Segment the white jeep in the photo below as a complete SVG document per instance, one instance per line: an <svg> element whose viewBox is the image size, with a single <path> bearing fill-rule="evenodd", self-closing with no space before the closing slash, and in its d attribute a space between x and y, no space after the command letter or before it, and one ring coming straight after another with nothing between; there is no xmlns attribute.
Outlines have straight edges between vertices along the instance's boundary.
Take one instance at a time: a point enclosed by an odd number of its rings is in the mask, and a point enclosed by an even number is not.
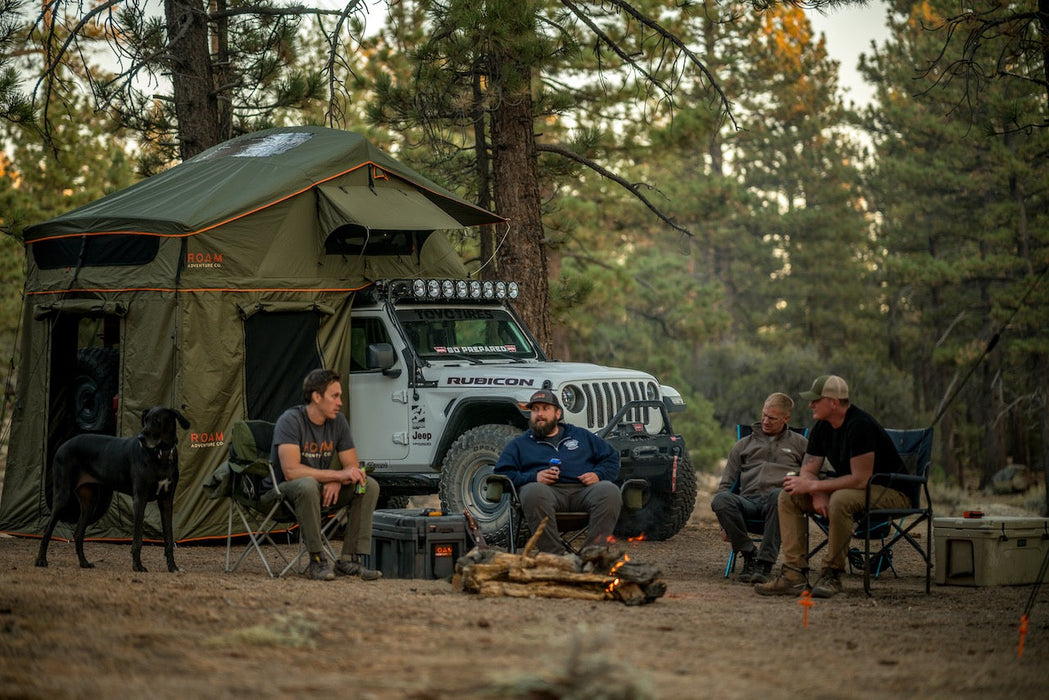
<svg viewBox="0 0 1049 700"><path fill-rule="evenodd" d="M469 510L489 541L505 541L509 525L506 501L494 504L485 499L485 480L506 443L527 428L527 414L517 406L539 388L550 388L562 401L565 421L602 435L621 452L620 482L636 478L646 482L642 508L625 508L616 531L617 536L665 539L680 531L691 514L696 495L695 475L681 436L674 434L668 414L685 408L679 393L644 372L579 363L549 361L508 303L518 295L516 283L471 280L404 279L379 281L357 295L352 312L351 346L353 359L348 374L351 428L361 461L382 484L382 507L405 505L409 496L439 492L445 512Z"/></svg>

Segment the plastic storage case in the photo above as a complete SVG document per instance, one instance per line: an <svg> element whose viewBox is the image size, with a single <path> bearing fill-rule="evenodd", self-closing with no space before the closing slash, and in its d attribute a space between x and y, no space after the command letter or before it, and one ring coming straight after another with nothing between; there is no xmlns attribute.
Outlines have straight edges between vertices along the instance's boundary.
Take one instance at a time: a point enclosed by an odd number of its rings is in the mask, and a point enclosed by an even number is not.
<svg viewBox="0 0 1049 700"><path fill-rule="evenodd" d="M472 542L467 532L465 516L436 514L431 509L392 509L375 511L373 520L371 566L381 571L386 578L442 579L453 575L456 560L470 549Z"/></svg>
<svg viewBox="0 0 1049 700"><path fill-rule="evenodd" d="M934 519L935 565L934 581L938 584L970 586L1020 585L1035 583L1049 545L1049 519L1032 517L988 517L976 518L943 517Z"/></svg>

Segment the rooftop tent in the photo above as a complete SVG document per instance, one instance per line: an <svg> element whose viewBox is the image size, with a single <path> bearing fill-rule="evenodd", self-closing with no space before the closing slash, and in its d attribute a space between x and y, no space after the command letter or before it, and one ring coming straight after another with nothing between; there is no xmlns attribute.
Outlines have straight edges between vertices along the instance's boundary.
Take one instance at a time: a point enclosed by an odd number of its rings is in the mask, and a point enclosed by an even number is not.
<svg viewBox="0 0 1049 700"><path fill-rule="evenodd" d="M200 486L226 457L226 432L240 418L269 418L298 400L303 369L321 365L346 368L350 359L350 306L355 292L382 277L465 275L465 269L442 230L501 223L506 220L466 201L391 158L358 134L319 127L285 127L248 134L216 146L169 170L26 230L27 268L19 376L4 489L0 497L0 531L39 534L48 515L49 459L59 444L78 431L131 436L139 430L141 412L153 405L177 406L192 422L180 445L181 480L176 499L176 534L182 541L225 533L224 505L206 499ZM88 535L96 537L130 537L130 505L119 500ZM160 536L153 509L147 509L147 532Z"/></svg>

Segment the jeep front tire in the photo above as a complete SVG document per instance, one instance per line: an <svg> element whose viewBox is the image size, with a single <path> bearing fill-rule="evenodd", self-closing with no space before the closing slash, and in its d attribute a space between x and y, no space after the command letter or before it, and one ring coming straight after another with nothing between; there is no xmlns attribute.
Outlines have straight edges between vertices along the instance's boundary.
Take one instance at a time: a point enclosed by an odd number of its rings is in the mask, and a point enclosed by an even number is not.
<svg viewBox="0 0 1049 700"><path fill-rule="evenodd" d="M507 444L524 431L512 425L489 425L479 425L463 433L452 445L446 454L441 472L439 488L442 510L449 514L457 514L469 510L482 532L488 544L504 545L508 542L510 525L510 500L507 493L499 503L489 502L485 496L486 477L492 473L496 462Z"/></svg>

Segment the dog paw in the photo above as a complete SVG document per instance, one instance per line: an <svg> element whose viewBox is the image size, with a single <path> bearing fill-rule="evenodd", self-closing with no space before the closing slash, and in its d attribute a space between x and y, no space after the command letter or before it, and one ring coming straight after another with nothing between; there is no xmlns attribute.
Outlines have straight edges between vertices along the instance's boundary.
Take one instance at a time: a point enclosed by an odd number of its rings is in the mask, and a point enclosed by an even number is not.
<svg viewBox="0 0 1049 700"><path fill-rule="evenodd" d="M81 561L80 563L80 567L86 569L96 568L94 564L86 561Z"/></svg>
<svg viewBox="0 0 1049 700"><path fill-rule="evenodd" d="M135 564L132 569L136 572L148 572L147 568L140 564Z"/></svg>
<svg viewBox="0 0 1049 700"><path fill-rule="evenodd" d="M35 562L35 566L40 567L47 567L48 563L46 559L38 558Z"/></svg>

